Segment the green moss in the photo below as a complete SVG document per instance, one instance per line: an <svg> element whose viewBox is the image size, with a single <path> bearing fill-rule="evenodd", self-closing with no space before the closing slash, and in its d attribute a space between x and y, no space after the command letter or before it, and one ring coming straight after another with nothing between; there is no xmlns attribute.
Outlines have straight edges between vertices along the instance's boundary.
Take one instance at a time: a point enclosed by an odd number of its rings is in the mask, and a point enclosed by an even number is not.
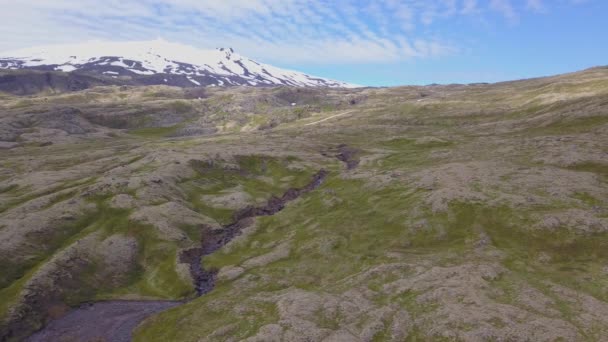
<svg viewBox="0 0 608 342"><path fill-rule="evenodd" d="M73 197L77 194L77 190L72 190L74 191L67 191L57 195L52 198L49 202L44 208L48 208L58 203L60 203L69 199Z"/></svg>
<svg viewBox="0 0 608 342"><path fill-rule="evenodd" d="M454 144L451 142L437 141L424 144L417 144L415 139L407 138L396 138L379 142L380 147L391 149L391 152L387 156L375 161L372 167L385 171L411 169L416 169L428 166L434 161L430 157L431 153L441 148L447 150Z"/></svg>
<svg viewBox="0 0 608 342"><path fill-rule="evenodd" d="M216 208L206 204L201 198L205 195L220 195L225 190L240 186L243 190L254 198L267 199L274 195L279 197L290 187L301 187L308 183L311 174L309 170L295 171L289 169L289 164L295 160L271 158L267 156L252 155L248 156L235 156L238 167L226 163L222 161L191 161L191 166L200 174L197 178L186 181L181 184L195 210L224 224L231 222L234 211L230 209ZM289 176L289 182L281 181Z"/></svg>
<svg viewBox="0 0 608 342"><path fill-rule="evenodd" d="M165 127L154 127L134 129L129 131L129 133L134 135L146 138L156 138L167 137L175 133L180 127L178 124L173 126Z"/></svg>
<svg viewBox="0 0 608 342"><path fill-rule="evenodd" d="M132 281L129 285L113 291L96 296L99 299L107 299L119 297L130 294L135 294L139 296L150 297L162 299L182 299L190 296L194 293L194 289L191 283L179 276L176 271L178 253L175 247L171 247L164 243L152 240L144 244L143 248L140 252L139 260L140 266L134 270L130 277Z"/></svg>
<svg viewBox="0 0 608 342"><path fill-rule="evenodd" d="M194 108L192 104L186 101L174 101L169 103L169 108L175 112L179 114L184 114L192 111Z"/></svg>
<svg viewBox="0 0 608 342"><path fill-rule="evenodd" d="M228 154L243 143L262 144L261 150L285 147L305 156L296 166L309 163L310 169L295 171L295 159L256 155L238 156L231 161L193 162L197 175L179 184L191 208L222 223L231 222L234 210L214 207L202 199L208 196L220 196L232 191L243 191L260 203L271 196L282 195L287 188L305 185L320 162L333 172L320 188L288 204L284 210L271 217L258 217L254 231L239 243L204 258L204 267L215 268L241 265L250 259L271 252L280 244L288 244L290 251L286 257L263 265L249 268L235 280L222 280L210 294L153 318L139 330L136 339L145 341L164 340L195 341L205 336L217 340L246 338L256 333L261 326L279 320L272 296L294 289L339 295L356 287L370 290L377 305L394 305L406 309L415 320L437 309L436 304L420 305L417 299L423 292L407 291L398 295L386 295L385 285L414 273L413 267L378 273L369 279L359 276L379 265L398 263L423 267L460 265L484 259L483 248L501 251L489 262L502 262L508 270L499 279L487 281L499 294L496 300L516 306L519 284L528 284L553 299L560 316L572 321L579 309L562 300L547 283L555 283L606 301L608 277L602 270L607 261L606 234L585 235L562 229L542 232L537 226L537 217L565 208L601 206L603 200L584 193L574 194L575 201L567 200L541 205L523 205L513 208L474 201L451 204L446 212L433 212L424 206L430 193L412 188L410 174L441 166L441 162L496 161L496 146L476 144L481 135L495 134L500 144L511 138L594 131L606 122L593 107L607 104L598 95L595 100L561 101L547 105L536 97L549 91L566 92L607 85L590 83L552 87L533 82L514 97L506 94L516 89L509 85L494 85L487 88L470 87L474 93L461 98L458 92L465 88L436 88L437 93L449 98L431 97L423 102L414 103L420 96L418 87L365 93L370 97L349 119L347 127L338 122L312 130L296 125L286 125L270 132L239 135L240 142L229 134L213 138L151 141L171 134L170 128L140 132L149 139L145 145L189 149L188 153L225 148ZM103 231L102 237L120 233L135 237L139 244L138 266L120 288L102 288L93 295L95 299L141 296L161 298L181 298L192 294L191 286L175 272L178 250L200 240L200 226L179 227L190 238L179 242L165 241L157 235L154 228L129 222L129 211L116 211L106 206L108 198L101 198L90 228ZM256 115L240 115L238 105L255 90L235 91L229 95L221 92L199 102L212 125L235 124L229 130L237 131L244 125L286 122L308 114L308 110L254 103ZM341 173L342 165L319 156L318 152L342 142L370 152L358 169ZM502 148L500 159L514 169L530 166L536 155L528 150L513 152ZM343 324L339 317L326 316L319 311L317 325L335 330ZM605 165L585 163L573 166L573 170L605 176ZM156 107L184 113L194 109L172 101L153 101ZM408 340L438 340L433 336L426 336L422 327L415 327ZM320 101L310 100L310 110L333 110ZM488 324L501 329L505 324L500 318L487 317ZM428 140L425 145L419 137L452 137L450 142ZM588 113L589 117L577 119L566 114L574 110ZM382 331L373 337L377 340L389 340L390 331ZM470 189L482 191L485 182L470 182ZM464 324L451 327L454 331L466 331L475 327ZM17 188L6 192L11 196L28 195ZM137 172L149 172L155 166L143 165ZM498 180L506 184L514 180L513 174ZM211 337L212 332L226 328L225 333ZM535 117L547 126L539 127L536 120L522 120ZM550 197L550 189L539 195ZM383 187L380 182L388 179L389 183ZM55 145L48 150L58 151Z"/></svg>
<svg viewBox="0 0 608 342"><path fill-rule="evenodd" d="M418 228L412 224L408 208L419 202L422 194L401 187L369 188L361 181L344 179L334 176L327 179L320 188L290 204L282 211L271 217L258 218L256 230L247 241L228 250L222 250L204 258L205 267L215 268L241 264L249 259L272 251L279 241L289 241L290 253L288 257L247 271L243 276L252 281L247 289L237 288L232 281L220 283L221 291L191 304L189 309L178 308L160 316L155 322L171 322L192 320L190 337L201 336L231 322L236 313L228 311L212 317L215 313L205 313L197 319L208 322L209 326L195 328L193 315L200 315L208 309L214 298L243 303L260 291L279 291L289 288L298 288L314 292L341 292L353 287L341 281L379 264L390 263L387 253L397 252L407 258L431 256L438 262L448 265L461 263L476 247L483 233L489 238L489 243L505 253L505 266L540 288L544 281L549 280L602 298L606 279L597 275L600 266L608 256L608 239L605 235L581 236L561 230L553 232L527 230L532 223L529 212L505 207L488 207L481 203L453 203L445 213L422 212L417 214L426 219L424 227ZM421 305L415 300L419 293L406 292L394 297L377 296L377 302L398 304L416 317L437 309L437 304ZM366 285L371 289L381 289L384 284L395 280L395 276L388 275L370 280ZM141 339L162 336L159 328L149 322L142 331ZM565 318L572 313L564 301L555 301ZM261 170L259 161L247 161L242 164L254 172ZM592 284L571 280L595 273ZM549 265L539 263L538 259L542 252L551 256ZM504 301L513 302L514 288L506 293ZM173 331L171 337L183 337L180 333ZM251 320L254 316L238 315L246 320ZM331 326L332 320L322 323ZM471 327L458 327L465 330Z"/></svg>
<svg viewBox="0 0 608 342"><path fill-rule="evenodd" d="M10 286L0 289L0 323L5 319L7 315L10 308L15 305L24 286L27 281L33 274L35 270L31 269L27 274L25 274L19 279L11 283Z"/></svg>
<svg viewBox="0 0 608 342"><path fill-rule="evenodd" d="M177 260L177 246L159 238L154 227L129 220L131 210L110 208L107 204L108 197L98 197L93 199L97 204L98 210L96 214L95 230L103 232L103 237L118 234L135 237L138 242L138 265L129 276L130 283L118 289L108 289L104 291L98 291L96 297L101 298L110 298L127 294L131 294L168 299L180 299L192 294L193 288L191 284L179 276L176 271Z"/></svg>
<svg viewBox="0 0 608 342"><path fill-rule="evenodd" d="M28 257L27 262L16 264L3 263L1 282L4 288L0 292L0 297L4 306L0 314L5 314L8 307L14 303L24 284L35 272L40 265L44 265L54 255L84 236L93 232L100 232L102 238L117 234L132 236L137 239L139 248L138 264L118 287L98 279L99 263L92 260L88 261L87 266L75 276L79 283L78 288L71 291L63 298L68 305L77 305L84 301L107 299L130 295L168 299L177 299L189 296L194 292L190 282L181 278L176 271L177 245L159 239L153 227L129 221L130 210L110 208L107 203L110 195L93 197L89 200L96 204L97 209L87 213L72 223L61 228L53 230L54 234L37 241L35 237L30 237L34 245L38 246L36 252Z"/></svg>
<svg viewBox="0 0 608 342"><path fill-rule="evenodd" d="M586 163L581 163L570 166L569 169L582 172L587 172L594 173L608 180L608 164L593 162L584 162Z"/></svg>
<svg viewBox="0 0 608 342"><path fill-rule="evenodd" d="M152 339L175 338L183 340L190 340L233 322L234 313L230 311L231 304L225 303L226 312L199 310L216 298L230 298L236 302L250 301L251 295L260 291L276 291L292 286L307 289L319 289L322 285L330 284L369 265L375 259L383 259L384 252L378 252L371 246L394 238L397 219L394 224L374 232L367 232L351 228L366 226L366 221L379 219L383 222L388 222L361 209L369 206L368 197L360 198L361 194L366 194L357 181L348 181L331 178L321 188L288 205L286 209L271 217L259 218L256 231L250 241L256 241L255 245L247 244L241 245L228 252L219 252L207 257L203 261L206 267L218 268L227 265L238 264L249 258L269 252L273 250L273 242L284 240L288 236L292 236L291 251L289 258L272 263L260 268L249 271L248 276L257 279L255 287L242 292L232 287L231 282L221 284L210 294L182 308L161 314L155 323L149 323L138 337L143 340ZM250 325L237 327L229 336L241 338L255 332L265 322L277 321L275 316L268 310L261 313L240 313ZM195 329L187 334L174 331L169 336L156 329L177 320L189 319L195 315L205 315L206 325ZM327 235L324 240L337 240L331 247L331 254L325 254L311 245L319 233L310 227L325 227ZM340 210L330 210L324 202L326 196L325 191L330 189L350 200ZM346 215L346 208L350 208L355 216ZM251 308L259 306L254 304L243 306ZM387 203L383 202L378 205L378 210ZM386 197L397 196L393 192ZM357 197L347 196L359 193ZM267 244L271 246L264 248L259 248Z"/></svg>
<svg viewBox="0 0 608 342"><path fill-rule="evenodd" d="M9 184L11 185L7 185L0 188L0 194L9 194L14 192L18 189L18 185L16 184Z"/></svg>
<svg viewBox="0 0 608 342"><path fill-rule="evenodd" d="M415 150L426 151L424 150L440 147L445 147L453 145L453 142L440 140L441 139L433 139L426 142L420 142L416 139L406 138L394 138L387 141L381 141L381 146L391 148L397 150L401 150L410 151Z"/></svg>
<svg viewBox="0 0 608 342"><path fill-rule="evenodd" d="M254 127L260 127L264 126L268 124L270 120L270 118L264 115L258 114L254 115L251 115L250 118L250 125Z"/></svg>
<svg viewBox="0 0 608 342"><path fill-rule="evenodd" d="M37 247L33 249L26 259L16 263L5 260L1 261L0 265L3 271L0 275L0 288L3 288L23 278L32 268L46 260L56 252L68 244L94 221L95 213L88 213L74 221L66 224L53 230L52 234L31 235L29 238L30 244Z"/></svg>
<svg viewBox="0 0 608 342"><path fill-rule="evenodd" d="M404 342L425 342L429 341L438 342L453 342L460 341L457 339L434 335L430 336L426 333L421 328L415 327L409 333L407 337Z"/></svg>
<svg viewBox="0 0 608 342"><path fill-rule="evenodd" d="M30 107L36 103L30 100L22 99L21 99L14 104L12 108L17 109Z"/></svg>
<svg viewBox="0 0 608 342"><path fill-rule="evenodd" d="M200 225L190 225L184 224L179 226L180 230L184 232L192 242L199 242L201 239L201 234L202 234Z"/></svg>
<svg viewBox="0 0 608 342"><path fill-rule="evenodd" d="M600 200L587 193L574 193L573 197L579 200L589 207L593 207L602 205L603 202Z"/></svg>
<svg viewBox="0 0 608 342"><path fill-rule="evenodd" d="M9 192L5 193L13 198L0 206L0 213L28 202L32 200L66 190L73 189L72 194L77 190L75 188L89 184L95 179L93 178L85 178L83 179L79 179L72 181L66 181L57 186L46 189L41 192L34 192L31 188L27 187L22 188L18 187L13 187Z"/></svg>
<svg viewBox="0 0 608 342"><path fill-rule="evenodd" d="M601 270L608 261L608 233L600 233L583 235L566 229L558 229L550 231L526 229L532 225L527 213L517 212L507 207L497 208L485 208L479 205L456 204L450 209L457 214L459 225L463 224L472 227L483 227L483 231L490 237L492 245L505 253L504 264L523 280L555 299L561 312L568 318L569 310L565 303L549 291L546 280L593 296L603 301L608 300L608 277ZM506 289L507 299L513 296L513 290Z"/></svg>
<svg viewBox="0 0 608 342"><path fill-rule="evenodd" d="M409 148L413 147L415 143L415 139L405 138L393 138L393 139L386 141L382 142L381 145L387 147L395 149L400 149Z"/></svg>
<svg viewBox="0 0 608 342"><path fill-rule="evenodd" d="M219 285L212 293L197 299L185 305L164 312L147 320L144 325L139 327L134 334L134 341L198 341L201 336L209 336L219 327L227 327L225 333L220 333L212 338L219 340L223 340L227 338L244 339L253 335L258 331L259 327L278 320L277 310L274 304L250 298L251 305L239 305L243 304L227 297L229 289ZM207 306L207 309L200 310L201 306L220 300L223 305L217 306ZM175 326L197 325L197 329L174 329ZM241 319L234 320L234 310L238 305ZM206 323L201 325L196 323L199 319L203 319Z"/></svg>
<svg viewBox="0 0 608 342"><path fill-rule="evenodd" d="M595 116L589 116L572 119L562 119L541 127L534 127L526 130L525 135L562 135L578 133L590 131L596 128L608 123L608 116L604 115L599 115Z"/></svg>

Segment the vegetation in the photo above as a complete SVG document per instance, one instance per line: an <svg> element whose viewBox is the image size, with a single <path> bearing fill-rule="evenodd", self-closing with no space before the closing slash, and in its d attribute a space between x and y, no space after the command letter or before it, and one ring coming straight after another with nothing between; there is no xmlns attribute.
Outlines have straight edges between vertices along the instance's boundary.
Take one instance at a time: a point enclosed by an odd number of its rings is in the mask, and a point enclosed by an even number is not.
<svg viewBox="0 0 608 342"><path fill-rule="evenodd" d="M0 314L6 327L15 323L15 308L42 318L41 308L29 305L29 298L49 298L72 307L88 301L123 299L189 300L184 304L149 318L135 331L135 341L289 340L295 336L316 341L334 336L373 341L468 340L601 340L608 332L608 185L606 181L608 69L595 69L566 76L489 85L416 87L354 90L311 90L234 88L205 90L204 98L196 99L179 89L164 87L118 89L114 87L91 89L99 95L54 95L43 105L33 96L27 105L47 114L47 107L74 101L84 108L103 108L111 118L106 121L97 118L99 109L83 110L96 128L114 136L64 134L47 147L23 146L1 151L0 176ZM220 231L235 220L235 213L306 185L320 168L330 173L319 187L291 202L274 215L259 217L224 247L201 259L204 270L218 270L215 286L210 293L196 299L189 265L181 256L211 240L208 229ZM29 133L17 132L27 142L50 121L32 123ZM19 118L19 98L9 96L1 101ZM220 134L174 136L205 128L219 129ZM356 167L346 168L351 149L361 161ZM125 119L126 130L99 124ZM66 268L66 260L81 259L82 264ZM130 126L143 121L148 128Z"/></svg>

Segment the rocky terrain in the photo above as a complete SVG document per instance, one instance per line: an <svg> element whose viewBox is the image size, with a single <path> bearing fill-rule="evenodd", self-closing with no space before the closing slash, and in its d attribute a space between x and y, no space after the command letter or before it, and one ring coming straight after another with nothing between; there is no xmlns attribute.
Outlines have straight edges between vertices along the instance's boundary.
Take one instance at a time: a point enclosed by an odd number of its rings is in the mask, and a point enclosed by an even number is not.
<svg viewBox="0 0 608 342"><path fill-rule="evenodd" d="M0 270L0 339L4 341L67 339L84 341L93 339L161 341L604 341L608 333L608 68L595 68L567 75L494 84L344 89L279 87L181 88L162 85L140 86L99 83L24 96L0 92ZM121 336L80 328L92 323L99 327L116 327ZM117 324L116 315L128 316L128 325Z"/></svg>

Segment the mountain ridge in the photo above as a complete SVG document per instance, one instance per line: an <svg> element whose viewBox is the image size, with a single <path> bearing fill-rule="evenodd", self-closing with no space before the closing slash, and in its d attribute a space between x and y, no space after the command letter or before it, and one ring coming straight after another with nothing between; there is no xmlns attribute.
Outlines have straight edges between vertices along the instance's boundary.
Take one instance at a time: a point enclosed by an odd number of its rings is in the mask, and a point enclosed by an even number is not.
<svg viewBox="0 0 608 342"><path fill-rule="evenodd" d="M61 71L70 73L75 71L101 75L116 79L128 79L145 80L140 83L147 85L160 84L185 87L206 86L279 86L349 88L359 87L356 85L309 75L301 72L278 68L268 64L260 63L237 53L231 48L221 48L213 50L206 50L158 39L150 41L124 42L108 42L94 41L78 44L53 45L29 48L0 53L0 69L24 69L46 71Z"/></svg>

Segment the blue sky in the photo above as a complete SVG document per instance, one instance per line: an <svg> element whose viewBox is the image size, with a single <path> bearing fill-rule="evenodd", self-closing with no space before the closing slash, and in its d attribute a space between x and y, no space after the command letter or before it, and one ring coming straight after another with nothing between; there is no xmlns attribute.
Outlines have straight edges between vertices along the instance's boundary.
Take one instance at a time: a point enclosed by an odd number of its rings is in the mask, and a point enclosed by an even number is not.
<svg viewBox="0 0 608 342"><path fill-rule="evenodd" d="M602 0L343 0L107 0L20 0L0 0L0 51L57 43L74 43L90 40L140 40L162 38L203 48L232 47L243 55L278 66L354 83L377 86L411 84L489 82L563 73L608 63L608 1Z"/></svg>

